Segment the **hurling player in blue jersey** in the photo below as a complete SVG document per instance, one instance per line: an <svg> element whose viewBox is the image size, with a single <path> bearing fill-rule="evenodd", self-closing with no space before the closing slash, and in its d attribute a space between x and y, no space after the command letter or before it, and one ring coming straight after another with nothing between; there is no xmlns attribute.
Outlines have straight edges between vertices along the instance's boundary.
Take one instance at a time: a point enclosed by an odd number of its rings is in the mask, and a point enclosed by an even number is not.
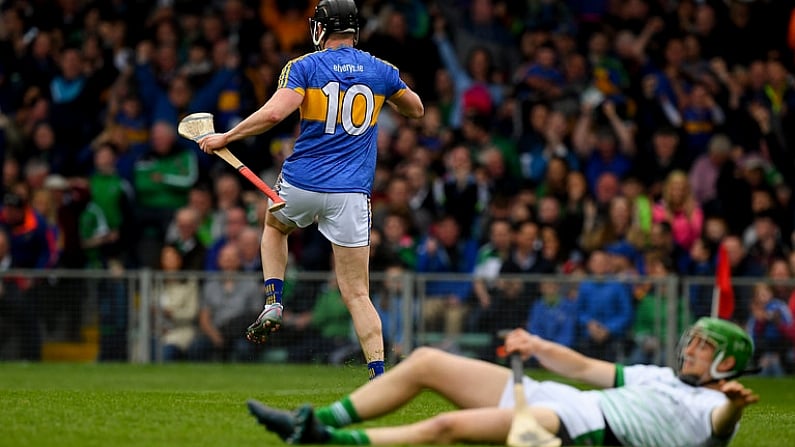
<svg viewBox="0 0 795 447"><path fill-rule="evenodd" d="M424 116L424 106L418 95L401 80L397 67L355 48L358 38L358 10L353 0L320 0L310 21L311 35L316 51L289 61L281 72L277 91L263 106L227 132L208 136L198 141L202 151L211 153L235 141L267 131L294 112L300 110L300 134L296 141L293 154L285 161L275 189L286 202L286 207L267 216L261 244L266 296L265 308L247 331L248 340L263 343L282 323L282 291L288 255L287 237L294 229L306 227L317 221L319 231L332 243L336 276L343 299L350 313L367 362L371 380L384 372L384 352L381 322L369 296L369 236L371 220L370 197L376 162L377 119L385 103L405 117L416 119Z"/></svg>

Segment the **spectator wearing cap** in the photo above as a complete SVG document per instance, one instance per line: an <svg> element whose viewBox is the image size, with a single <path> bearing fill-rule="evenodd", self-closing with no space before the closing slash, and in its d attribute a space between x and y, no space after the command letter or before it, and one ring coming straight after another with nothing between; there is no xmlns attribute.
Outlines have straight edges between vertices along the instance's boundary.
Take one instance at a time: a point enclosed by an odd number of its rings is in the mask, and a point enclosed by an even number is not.
<svg viewBox="0 0 795 447"><path fill-rule="evenodd" d="M612 243L605 247L604 251L608 255L611 269L614 274L621 276L634 276L638 274L639 270L642 270L642 259L638 250L627 241L623 240Z"/></svg>

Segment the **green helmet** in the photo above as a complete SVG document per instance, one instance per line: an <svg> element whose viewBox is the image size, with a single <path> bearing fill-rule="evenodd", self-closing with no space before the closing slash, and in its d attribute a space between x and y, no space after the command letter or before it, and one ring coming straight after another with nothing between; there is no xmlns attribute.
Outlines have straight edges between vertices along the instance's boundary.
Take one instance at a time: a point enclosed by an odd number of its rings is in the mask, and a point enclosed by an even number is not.
<svg viewBox="0 0 795 447"><path fill-rule="evenodd" d="M682 337L679 346L679 369L681 369L685 350L694 336L698 335L710 341L715 347L715 354L709 370L712 379L718 380L741 375L745 370L754 354L754 343L748 333L735 323L717 318L703 317L696 321ZM725 371L716 371L721 361L729 357L734 357L735 363L732 369Z"/></svg>

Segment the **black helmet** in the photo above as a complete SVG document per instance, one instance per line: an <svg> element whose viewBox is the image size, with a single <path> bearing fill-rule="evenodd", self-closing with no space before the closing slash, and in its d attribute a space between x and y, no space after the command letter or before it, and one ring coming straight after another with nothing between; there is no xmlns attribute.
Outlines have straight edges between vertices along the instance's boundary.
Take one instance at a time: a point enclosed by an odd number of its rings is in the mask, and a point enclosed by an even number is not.
<svg viewBox="0 0 795 447"><path fill-rule="evenodd" d="M314 16L309 18L311 35L313 43L316 49L322 49L323 42L328 35L332 33L350 32L355 34L354 43L358 41L359 26L358 19L358 10L354 0L320 0L315 9Z"/></svg>

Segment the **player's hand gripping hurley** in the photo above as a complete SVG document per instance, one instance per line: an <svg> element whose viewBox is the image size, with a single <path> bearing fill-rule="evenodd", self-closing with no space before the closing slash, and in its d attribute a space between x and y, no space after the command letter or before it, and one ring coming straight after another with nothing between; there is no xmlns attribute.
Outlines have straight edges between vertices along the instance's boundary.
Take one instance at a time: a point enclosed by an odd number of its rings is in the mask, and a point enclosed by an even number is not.
<svg viewBox="0 0 795 447"><path fill-rule="evenodd" d="M538 423L527 404L524 391L523 378L524 374L523 363L521 356L518 352L510 353L510 361L513 374L513 388L515 405L513 418L508 436L506 440L506 445L512 447L560 447L563 441L548 431Z"/></svg>
<svg viewBox="0 0 795 447"><path fill-rule="evenodd" d="M272 212L278 210L285 206L285 202L279 195L257 176L234 155L230 151L225 147L213 152L232 166L270 199L272 203L268 209ZM198 142L203 137L215 133L213 119L213 115L209 113L194 113L187 116L180 121L178 125L178 133L185 138Z"/></svg>

